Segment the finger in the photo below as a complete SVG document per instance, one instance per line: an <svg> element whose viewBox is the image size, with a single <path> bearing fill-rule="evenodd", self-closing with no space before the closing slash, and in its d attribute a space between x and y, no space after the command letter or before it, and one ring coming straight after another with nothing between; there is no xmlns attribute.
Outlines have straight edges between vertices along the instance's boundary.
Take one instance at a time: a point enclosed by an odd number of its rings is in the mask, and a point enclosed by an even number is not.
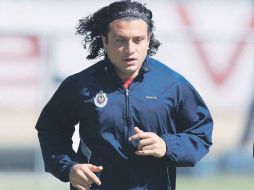
<svg viewBox="0 0 254 190"><path fill-rule="evenodd" d="M87 187L92 186L90 185L94 183L94 180L90 179L87 173L85 173L84 176L75 178L75 180L72 180L71 184L72 183L75 187L75 185L79 185L83 187Z"/></svg>
<svg viewBox="0 0 254 190"><path fill-rule="evenodd" d="M88 179L87 172L88 171L90 171L89 167L88 169L88 164L79 164L75 166L71 169L70 177L69 175L71 184L75 187L78 185L82 186L83 187L89 187L90 185L91 184L95 182L89 178Z"/></svg>
<svg viewBox="0 0 254 190"><path fill-rule="evenodd" d="M155 153L155 151L153 150L143 150L139 151L135 151L135 154L138 155L143 156L152 155L152 157Z"/></svg>
<svg viewBox="0 0 254 190"><path fill-rule="evenodd" d="M139 133L140 135L143 131L138 128L139 127L134 127L134 131L136 134L130 137L129 136L129 141L139 140L140 136L139 138Z"/></svg>
<svg viewBox="0 0 254 190"><path fill-rule="evenodd" d="M148 132L142 132L144 133L139 133L134 135L130 137L129 136L129 141L132 141L142 139L148 138L152 137L152 133Z"/></svg>
<svg viewBox="0 0 254 190"><path fill-rule="evenodd" d="M74 182L76 183L74 184L78 184L84 187L86 187L93 183L93 181L89 179L86 175L86 172L82 170L81 169L78 173L78 175L76 177Z"/></svg>
<svg viewBox="0 0 254 190"><path fill-rule="evenodd" d="M146 146L141 147L143 148L138 149L138 151L150 150L154 150L157 148L153 145L148 145Z"/></svg>
<svg viewBox="0 0 254 190"><path fill-rule="evenodd" d="M103 168L102 166L97 166L90 164L89 163L88 168L93 172L100 172L104 169Z"/></svg>
<svg viewBox="0 0 254 190"><path fill-rule="evenodd" d="M130 141L139 140L140 136L139 138L139 134L135 134L135 135L129 137L128 140Z"/></svg>
<svg viewBox="0 0 254 190"><path fill-rule="evenodd" d="M84 181L86 184L88 181L88 180L85 174L84 173L84 172L81 168L76 171L72 171L70 175L70 181L74 184L79 184L83 185Z"/></svg>
<svg viewBox="0 0 254 190"><path fill-rule="evenodd" d="M101 185L101 181L99 179L89 168L88 170L86 170L87 177L91 180L92 183L96 183L97 185Z"/></svg>
<svg viewBox="0 0 254 190"><path fill-rule="evenodd" d="M76 185L75 187L79 190L88 190L90 188L85 186L80 185Z"/></svg>
<svg viewBox="0 0 254 190"><path fill-rule="evenodd" d="M140 150L145 146L151 145L155 143L156 141L152 138L146 138L148 139L143 139L139 141L138 148L138 150Z"/></svg>
<svg viewBox="0 0 254 190"><path fill-rule="evenodd" d="M134 127L134 131L137 133L143 133L143 131L137 127Z"/></svg>

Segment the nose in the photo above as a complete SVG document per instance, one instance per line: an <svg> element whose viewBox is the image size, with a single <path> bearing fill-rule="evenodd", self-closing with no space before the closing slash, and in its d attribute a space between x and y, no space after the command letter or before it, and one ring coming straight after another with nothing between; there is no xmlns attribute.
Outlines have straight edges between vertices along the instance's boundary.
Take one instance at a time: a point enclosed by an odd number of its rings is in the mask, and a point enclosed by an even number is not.
<svg viewBox="0 0 254 190"><path fill-rule="evenodd" d="M130 54L134 53L135 49L135 44L131 41L130 41L126 44L126 48L124 49L126 49L126 53Z"/></svg>

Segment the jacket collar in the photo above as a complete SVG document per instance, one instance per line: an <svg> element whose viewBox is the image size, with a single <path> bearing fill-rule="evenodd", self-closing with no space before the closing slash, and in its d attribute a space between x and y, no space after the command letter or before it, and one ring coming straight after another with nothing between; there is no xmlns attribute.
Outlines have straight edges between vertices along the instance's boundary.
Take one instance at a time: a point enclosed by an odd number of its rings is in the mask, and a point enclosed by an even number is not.
<svg viewBox="0 0 254 190"><path fill-rule="evenodd" d="M149 72L151 69L149 65L149 61L150 61L148 56L146 56L146 57L143 64L142 65L140 69L139 74L143 74Z"/></svg>

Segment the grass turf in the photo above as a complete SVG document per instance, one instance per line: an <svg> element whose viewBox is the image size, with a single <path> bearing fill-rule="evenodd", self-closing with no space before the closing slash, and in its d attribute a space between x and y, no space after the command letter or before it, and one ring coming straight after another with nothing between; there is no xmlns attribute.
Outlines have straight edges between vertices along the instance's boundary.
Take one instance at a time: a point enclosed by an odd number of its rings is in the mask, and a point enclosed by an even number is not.
<svg viewBox="0 0 254 190"><path fill-rule="evenodd" d="M254 175L240 175L232 174L230 175L220 174L217 175L205 176L197 176L193 177L187 176L177 176L177 190L237 190L241 189L246 190L254 190ZM69 190L69 183L63 183L48 174L21 173L0 173L0 190L5 190L9 189L14 190Z"/></svg>

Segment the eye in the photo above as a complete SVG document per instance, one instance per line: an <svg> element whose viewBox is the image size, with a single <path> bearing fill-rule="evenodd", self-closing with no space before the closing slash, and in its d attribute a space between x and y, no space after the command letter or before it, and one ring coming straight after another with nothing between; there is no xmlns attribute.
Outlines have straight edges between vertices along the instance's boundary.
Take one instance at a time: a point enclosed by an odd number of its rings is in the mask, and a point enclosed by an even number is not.
<svg viewBox="0 0 254 190"><path fill-rule="evenodd" d="M117 39L116 38L116 42L121 43L123 43L125 40L121 38Z"/></svg>
<svg viewBox="0 0 254 190"><path fill-rule="evenodd" d="M143 37L137 37L139 38L135 38L134 40L135 44L136 42L137 44L142 42L145 38Z"/></svg>

